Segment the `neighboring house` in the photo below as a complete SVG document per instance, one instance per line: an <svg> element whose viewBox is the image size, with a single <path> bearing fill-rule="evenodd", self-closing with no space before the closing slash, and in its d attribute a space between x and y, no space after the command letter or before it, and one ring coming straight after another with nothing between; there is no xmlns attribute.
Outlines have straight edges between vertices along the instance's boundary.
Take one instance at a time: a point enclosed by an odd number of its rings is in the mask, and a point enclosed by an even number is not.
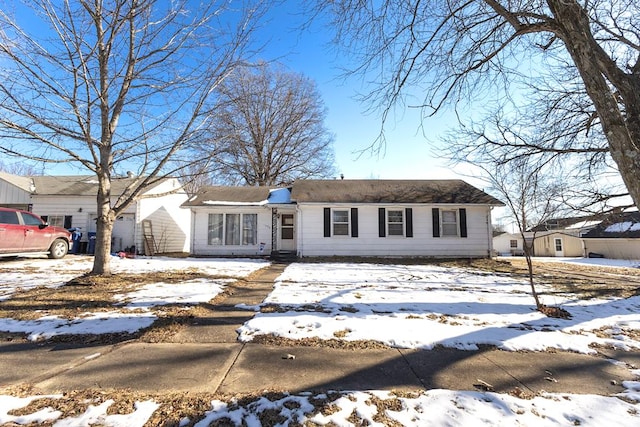
<svg viewBox="0 0 640 427"><path fill-rule="evenodd" d="M524 255L524 240L520 234L501 232L493 236L493 246L494 252L501 256L520 256Z"/></svg>
<svg viewBox="0 0 640 427"><path fill-rule="evenodd" d="M604 220L597 226L582 236L584 247L584 255L587 256L601 255L607 258L620 259L640 260L640 212L637 211L617 213L612 215Z"/></svg>
<svg viewBox="0 0 640 427"><path fill-rule="evenodd" d="M161 253L188 252L190 247L190 214L179 207L188 198L176 178L166 178L160 180L148 189L121 214L117 217L114 225L112 241L112 252L129 251L143 253L157 252ZM79 228L83 235L79 246L83 251L90 247L88 240L89 234L96 231L97 206L96 199L98 184L94 176L41 176L23 177L0 172L0 206L19 207L32 211L44 218L48 223L66 228ZM112 198L118 198L137 177L112 178Z"/></svg>
<svg viewBox="0 0 640 427"><path fill-rule="evenodd" d="M193 236L192 253L196 255L256 255L289 252L301 257L332 256L423 257L455 258L464 257L489 257L492 250L491 208L503 205L500 201L461 180L299 180L291 188L277 189L254 187L206 187L182 206L192 211Z"/></svg>
<svg viewBox="0 0 640 427"><path fill-rule="evenodd" d="M551 219L529 230L526 234L529 239L533 239L533 253L535 256L556 257L578 257L583 256L584 252L581 236L601 222L602 219L597 215L590 216L563 218Z"/></svg>
<svg viewBox="0 0 640 427"><path fill-rule="evenodd" d="M296 248L291 242L293 241L295 206L291 203L290 190L286 188L214 186L202 189L181 206L191 210L192 238L191 254L202 256L258 256L269 255L278 248L287 248L292 251ZM280 233L275 234L279 229Z"/></svg>
<svg viewBox="0 0 640 427"><path fill-rule="evenodd" d="M533 241L533 252L535 256L550 257L579 257L583 255L582 243L579 232L551 231L536 232Z"/></svg>

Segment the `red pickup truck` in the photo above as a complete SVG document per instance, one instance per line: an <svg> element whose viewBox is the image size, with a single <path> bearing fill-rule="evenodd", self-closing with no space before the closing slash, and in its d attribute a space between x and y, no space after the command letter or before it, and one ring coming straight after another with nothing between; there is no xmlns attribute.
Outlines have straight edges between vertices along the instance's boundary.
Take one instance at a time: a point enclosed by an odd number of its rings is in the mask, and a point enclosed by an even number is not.
<svg viewBox="0 0 640 427"><path fill-rule="evenodd" d="M63 258L69 251L72 240L70 232L63 228L49 225L38 216L30 212L0 207L0 256L13 256L38 253L46 254L51 258L56 259Z"/></svg>

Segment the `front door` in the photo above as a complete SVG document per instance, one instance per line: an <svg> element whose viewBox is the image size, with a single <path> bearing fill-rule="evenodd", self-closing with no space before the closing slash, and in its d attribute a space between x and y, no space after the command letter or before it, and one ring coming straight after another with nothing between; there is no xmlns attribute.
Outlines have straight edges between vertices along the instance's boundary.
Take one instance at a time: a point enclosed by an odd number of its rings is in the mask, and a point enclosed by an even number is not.
<svg viewBox="0 0 640 427"><path fill-rule="evenodd" d="M555 254L556 257L564 257L563 242L562 238L555 238L554 240Z"/></svg>
<svg viewBox="0 0 640 427"><path fill-rule="evenodd" d="M295 215L292 213L283 213L280 217L279 250L286 251L295 251L296 246L295 243Z"/></svg>

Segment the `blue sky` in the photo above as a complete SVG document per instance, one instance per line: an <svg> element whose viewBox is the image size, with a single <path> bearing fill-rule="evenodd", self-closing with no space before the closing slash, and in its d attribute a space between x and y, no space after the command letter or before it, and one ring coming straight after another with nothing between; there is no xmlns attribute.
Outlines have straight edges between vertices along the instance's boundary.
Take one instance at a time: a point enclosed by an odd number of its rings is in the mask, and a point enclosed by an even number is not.
<svg viewBox="0 0 640 427"><path fill-rule="evenodd" d="M317 21L310 30L303 32L299 27L308 18L301 16L297 1L289 1L269 12L269 19L259 34L267 45L260 58L267 60L277 60L294 72L302 73L316 82L328 111L326 126L335 136L334 144L338 173L342 173L347 179L431 179L462 178L475 185L482 185L475 179L456 173L468 174L469 166L458 166L453 170L445 160L435 156L438 135L455 125L455 118L446 113L427 119L422 123L427 133L426 138L421 129L420 111L413 109L397 110L395 119L391 119L386 127L387 146L379 156L367 151L358 157L358 153L373 144L379 134L381 122L379 114L365 112L368 106L355 100L357 94L368 89L362 85L358 75L348 79L341 77L344 57L331 44L331 30Z"/></svg>
<svg viewBox="0 0 640 427"><path fill-rule="evenodd" d="M356 94L368 91L361 83L360 75L346 79L341 76L345 57L331 44L332 30L318 21L308 30L302 31L300 26L309 19L301 14L300 2L296 0L287 0L273 7L258 34L258 44L265 44L264 51L254 59L276 60L284 65L291 71L301 73L315 81L328 111L326 126L335 137L334 144L337 174L343 174L348 179L431 179L462 178L482 189L481 181L458 174L448 165L445 159L437 158L435 145L439 135L455 124L455 119L444 114L425 120L422 124L427 131L429 140L422 134L420 112L414 108L396 112L396 117L390 119L385 129L387 144L378 155L369 151L361 152L372 145L379 135L381 120L376 112L364 113L368 106L355 100ZM83 172L70 169L69 164L59 165L46 165L44 172L51 174L65 174ZM459 166L454 169L464 172L469 170L469 166ZM29 24L28 18L23 23Z"/></svg>

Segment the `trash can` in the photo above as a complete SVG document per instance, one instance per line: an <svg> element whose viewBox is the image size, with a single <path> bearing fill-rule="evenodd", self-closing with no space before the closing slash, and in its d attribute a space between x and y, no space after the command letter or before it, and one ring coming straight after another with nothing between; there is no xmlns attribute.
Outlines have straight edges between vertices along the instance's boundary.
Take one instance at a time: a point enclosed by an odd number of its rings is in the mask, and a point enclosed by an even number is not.
<svg viewBox="0 0 640 427"><path fill-rule="evenodd" d="M72 254L76 254L80 253L80 240L82 236L82 233L79 228L74 227L67 230L70 231L72 235L72 245L71 252Z"/></svg>
<svg viewBox="0 0 640 427"><path fill-rule="evenodd" d="M88 240L87 253L90 254L94 254L95 252L96 238L96 232L88 232Z"/></svg>

